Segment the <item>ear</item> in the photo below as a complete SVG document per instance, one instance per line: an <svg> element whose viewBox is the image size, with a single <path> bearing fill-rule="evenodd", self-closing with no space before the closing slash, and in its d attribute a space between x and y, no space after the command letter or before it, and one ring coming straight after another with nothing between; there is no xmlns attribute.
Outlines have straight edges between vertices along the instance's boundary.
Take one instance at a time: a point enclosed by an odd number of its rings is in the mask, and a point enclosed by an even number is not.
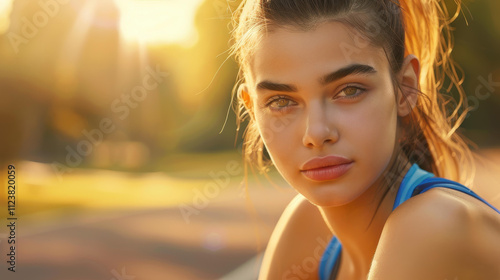
<svg viewBox="0 0 500 280"><path fill-rule="evenodd" d="M401 70L398 76L398 80L401 87L399 91L398 89L397 104L398 116L403 117L409 115L417 103L418 96L419 90L419 86L420 64L418 59L415 55L411 54L405 57Z"/></svg>
<svg viewBox="0 0 500 280"><path fill-rule="evenodd" d="M237 91L238 96L238 100L239 99L243 101L243 104L251 117L253 117L253 109L252 111L253 105L252 100L250 94L248 90L248 87L246 83L241 83L243 84L240 84Z"/></svg>

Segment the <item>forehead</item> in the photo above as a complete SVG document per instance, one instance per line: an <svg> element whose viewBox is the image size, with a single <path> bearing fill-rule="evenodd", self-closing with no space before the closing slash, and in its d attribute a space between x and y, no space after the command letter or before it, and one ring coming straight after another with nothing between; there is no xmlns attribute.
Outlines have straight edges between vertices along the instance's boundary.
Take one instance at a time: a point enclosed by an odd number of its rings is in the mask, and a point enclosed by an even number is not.
<svg viewBox="0 0 500 280"><path fill-rule="evenodd" d="M278 82L293 82L299 84L312 79L316 80L327 73L354 63L371 65L379 72L384 72L388 70L388 63L383 48L372 46L360 33L340 22L327 22L319 24L316 28L306 31L296 29L279 27L274 29L265 35L257 45L253 57L251 68L251 77L256 84L261 80L270 80Z"/></svg>

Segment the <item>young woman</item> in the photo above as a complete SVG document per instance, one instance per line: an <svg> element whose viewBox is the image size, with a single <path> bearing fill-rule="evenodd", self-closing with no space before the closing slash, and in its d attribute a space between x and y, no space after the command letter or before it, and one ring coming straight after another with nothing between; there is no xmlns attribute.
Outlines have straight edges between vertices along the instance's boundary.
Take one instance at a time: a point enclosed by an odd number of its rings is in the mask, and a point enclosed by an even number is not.
<svg viewBox="0 0 500 280"><path fill-rule="evenodd" d="M285 210L269 242L261 268L260 279L380 279L384 280L459 279L500 279L500 212L461 184L470 185L473 174L472 157L468 147L456 131L467 112L459 113L465 96L449 56L451 49L448 16L444 4L437 0L282 0L249 0L242 3L235 16L234 43L233 52L240 66L241 83L236 86L240 119L249 118L244 145L245 157L263 170L269 165L264 158L265 149L278 171L299 194ZM440 91L446 75L461 95L459 102L455 104Z"/></svg>

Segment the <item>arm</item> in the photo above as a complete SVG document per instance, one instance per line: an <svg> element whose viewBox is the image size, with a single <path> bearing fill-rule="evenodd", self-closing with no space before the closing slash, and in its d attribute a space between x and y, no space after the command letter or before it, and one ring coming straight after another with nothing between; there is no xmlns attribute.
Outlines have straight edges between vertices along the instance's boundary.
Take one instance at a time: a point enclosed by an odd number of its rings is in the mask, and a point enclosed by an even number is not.
<svg viewBox="0 0 500 280"><path fill-rule="evenodd" d="M332 237L332 233L327 227L317 207L308 202L303 196L297 195L289 204L284 211L273 232L264 255L263 261L260 272L259 280L287 280L318 279L318 270L319 262L325 248Z"/></svg>
<svg viewBox="0 0 500 280"><path fill-rule="evenodd" d="M368 280L395 280L403 279L408 280L431 279L441 280L490 279L497 279L499 275L495 263L499 256L499 238L485 221L480 210L456 196L438 189L434 189L410 199L396 209L390 216L382 233L369 275ZM485 237L489 242L484 242ZM489 248L497 246L493 250Z"/></svg>

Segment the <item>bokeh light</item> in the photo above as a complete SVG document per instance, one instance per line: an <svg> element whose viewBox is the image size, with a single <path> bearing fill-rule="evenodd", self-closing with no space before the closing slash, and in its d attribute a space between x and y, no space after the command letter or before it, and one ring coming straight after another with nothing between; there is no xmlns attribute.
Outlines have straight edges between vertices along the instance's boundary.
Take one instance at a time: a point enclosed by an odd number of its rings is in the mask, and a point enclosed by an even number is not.
<svg viewBox="0 0 500 280"><path fill-rule="evenodd" d="M12 5L12 1L14 0L4 0L0 1L0 34L4 33L8 28L9 26L10 21L9 20L9 15Z"/></svg>
<svg viewBox="0 0 500 280"><path fill-rule="evenodd" d="M183 45L193 45L197 40L197 34L194 23L195 13L197 9L202 2L201 0L151 0L147 1L131 0L115 0L120 12L120 31L126 40L138 41L149 43L177 43Z"/></svg>

